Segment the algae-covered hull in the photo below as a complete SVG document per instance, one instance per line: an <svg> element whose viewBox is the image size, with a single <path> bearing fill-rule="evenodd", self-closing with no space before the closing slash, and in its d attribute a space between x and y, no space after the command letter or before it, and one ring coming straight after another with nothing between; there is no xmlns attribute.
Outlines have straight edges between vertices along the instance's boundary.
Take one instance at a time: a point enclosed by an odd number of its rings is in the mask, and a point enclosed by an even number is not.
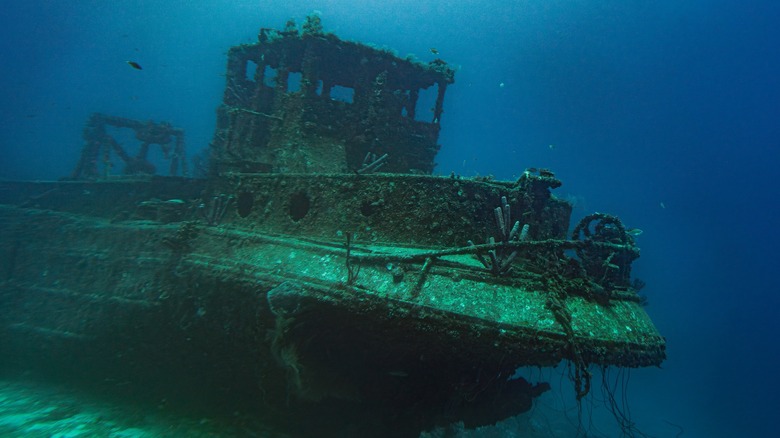
<svg viewBox="0 0 780 438"><path fill-rule="evenodd" d="M91 183L4 183L0 211L0 271L3 275L0 354L21 366L37 365L77 373L87 370L92 378L115 379L181 388L197 381L198 391L257 397L290 422L302 413L343 405L345 412L361 412L360 418L403 418L411 435L439 423L462 420L474 427L529 409L531 400L547 386L509 378L522 365L552 366L565 359L581 365L649 366L662 362L665 344L630 288L606 291L567 272L567 262L540 272L536 255L546 252L563 257L564 248L581 251L583 242L543 237L513 243L523 254L514 258L512 272L496 274L482 263L496 244L451 246L389 241L397 203L407 202L414 192L435 194L414 203L444 205L457 201L464 208L431 213L429 209L407 211L409 231L401 226L395 238L403 240L406 233L422 235L414 227L449 227L469 210L469 202L487 203L505 193L512 200L525 191L497 183L408 176L388 181L387 176L247 176L225 184L231 195L211 197L212 207L199 201L203 183L184 179ZM484 226L483 234L500 233L493 217L473 218L474 227ZM383 200L368 216L358 200L366 196ZM309 199L305 215L297 205L302 195ZM462 239L444 231L438 240ZM436 215L438 224L424 221L425 215ZM350 195L343 186L362 186ZM547 214L554 215L555 204L549 204Z"/></svg>
<svg viewBox="0 0 780 438"><path fill-rule="evenodd" d="M661 364L666 345L641 306L641 282L631 277L631 264L640 254L633 238L617 217L598 213L587 216L570 230L571 206L550 193L561 184L549 169L526 169L517 181L433 176L445 92L456 72L439 58L425 64L323 32L318 16L311 16L300 32L291 22L282 32L262 28L257 43L237 46L229 50L225 90L202 179L151 176L156 168L147 158L151 145L159 145L173 175L187 172L183 130L168 124L93 113L84 130L84 149L69 182L0 182L0 356L8 368L32 369L171 399L205 399L256 404L256 413L292 436L418 436L421 431L461 420L467 427L482 426L530 409L533 398L550 388L546 382L528 382L514 374L521 365L550 366L569 360L578 400L590 391L590 366L640 367ZM142 142L135 153L119 142L128 136ZM112 137L118 129L131 129L133 135ZM116 175L116 163L124 163L124 176Z"/></svg>

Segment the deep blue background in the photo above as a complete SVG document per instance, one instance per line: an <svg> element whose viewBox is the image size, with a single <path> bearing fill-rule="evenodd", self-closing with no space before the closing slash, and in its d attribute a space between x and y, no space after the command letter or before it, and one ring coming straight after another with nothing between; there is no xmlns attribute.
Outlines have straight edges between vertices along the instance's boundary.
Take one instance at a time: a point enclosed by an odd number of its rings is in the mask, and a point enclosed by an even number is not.
<svg viewBox="0 0 780 438"><path fill-rule="evenodd" d="M649 312L668 341L669 358L662 368L633 371L630 398L638 426L661 436L675 436L667 421L685 426L685 436L773 436L778 427L780 293L777 264L780 145L780 2L584 0L474 1L227 1L146 0L66 1L4 1L0 18L0 179L52 179L69 174L79 155L82 125L92 111L144 119L168 120L185 129L190 155L207 146L214 128L214 111L221 97L226 50L232 45L254 41L259 27L281 27L289 17L301 22L308 13L319 11L326 29L344 38L373 43L429 61L431 46L459 70L446 98L438 172L513 178L526 167L551 167L565 183L556 193L575 201L577 217L596 210L618 214L628 226L643 228L642 255L635 272L648 283ZM145 70L132 70L124 61L137 60Z"/></svg>

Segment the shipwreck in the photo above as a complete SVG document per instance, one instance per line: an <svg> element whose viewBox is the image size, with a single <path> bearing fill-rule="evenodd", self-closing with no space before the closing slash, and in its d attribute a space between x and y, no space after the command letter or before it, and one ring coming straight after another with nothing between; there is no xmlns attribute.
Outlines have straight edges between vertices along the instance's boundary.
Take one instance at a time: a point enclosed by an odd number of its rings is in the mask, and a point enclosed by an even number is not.
<svg viewBox="0 0 780 438"><path fill-rule="evenodd" d="M665 342L646 313L630 265L640 254L634 239L616 216L595 213L571 225L572 206L551 193L562 184L549 169L528 169L515 181L433 175L446 91L455 81L455 71L440 58L426 64L326 33L315 16L299 29L291 23L282 30L261 29L257 42L234 47L228 52L226 84L204 178L187 178L183 130L166 123L144 122L96 113L85 126L83 153L71 177L57 182L0 182L0 356L7 368L32 369L91 383L126 382L124 387L176 397L257 404L257 414L291 436L416 436L437 426L462 421L468 428L488 424L528 410L534 398L549 388L546 382L528 382L515 371L524 366L549 367L567 360L578 399L588 394L593 367L657 367L665 358ZM146 153L158 145L170 161L169 176L156 175ZM135 155L111 135L116 129L130 129L142 145Z"/></svg>

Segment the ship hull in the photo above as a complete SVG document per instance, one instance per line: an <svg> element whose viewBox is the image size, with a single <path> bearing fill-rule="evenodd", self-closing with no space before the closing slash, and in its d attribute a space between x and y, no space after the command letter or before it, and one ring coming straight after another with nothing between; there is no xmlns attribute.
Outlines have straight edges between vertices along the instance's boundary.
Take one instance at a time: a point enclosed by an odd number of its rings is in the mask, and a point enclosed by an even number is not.
<svg viewBox="0 0 780 438"><path fill-rule="evenodd" d="M469 253L427 257L438 248L377 242L347 242L335 231L332 237L270 233L242 224L240 215L220 225L200 218L195 204L168 199L174 193L199 194L198 182L159 179L132 183L7 183L0 208L0 306L0 353L9 368L29 368L101 382L123 382L159 392L258 401L283 424L328 424L336 411L344 421L381 425L399 418L409 436L439 424L462 420L470 427L487 424L529 409L533 398L547 389L546 384L511 378L518 366L553 366L564 360L580 360L591 364L629 366L657 365L664 358L664 341L635 300L615 300L607 305L581 297L569 297L564 305L574 321L573 333L556 316L549 293L534 283L495 277ZM321 422L313 412L323 412Z"/></svg>

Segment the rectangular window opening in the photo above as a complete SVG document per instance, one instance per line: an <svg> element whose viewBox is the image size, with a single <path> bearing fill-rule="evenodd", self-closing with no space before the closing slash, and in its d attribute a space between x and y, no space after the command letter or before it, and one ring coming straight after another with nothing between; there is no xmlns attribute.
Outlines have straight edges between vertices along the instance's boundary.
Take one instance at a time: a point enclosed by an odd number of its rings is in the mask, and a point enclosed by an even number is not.
<svg viewBox="0 0 780 438"><path fill-rule="evenodd" d="M415 120L432 123L433 121L435 109L436 101L438 97L438 84L433 84L433 85L419 91L417 102L415 109Z"/></svg>
<svg viewBox="0 0 780 438"><path fill-rule="evenodd" d="M348 103L353 103L354 95L354 88L346 87L337 85L332 87L330 95L331 99Z"/></svg>
<svg viewBox="0 0 780 438"><path fill-rule="evenodd" d="M288 74L287 89L287 93L294 93L300 91L301 85L302 73L298 72L292 72Z"/></svg>
<svg viewBox="0 0 780 438"><path fill-rule="evenodd" d="M264 71L264 76L263 81L264 85L272 88L276 86L275 82L277 75L277 70L267 65L266 64Z"/></svg>
<svg viewBox="0 0 780 438"><path fill-rule="evenodd" d="M247 80L252 81L254 82L256 73L257 72L258 64L253 61L249 60L246 63L245 76Z"/></svg>

